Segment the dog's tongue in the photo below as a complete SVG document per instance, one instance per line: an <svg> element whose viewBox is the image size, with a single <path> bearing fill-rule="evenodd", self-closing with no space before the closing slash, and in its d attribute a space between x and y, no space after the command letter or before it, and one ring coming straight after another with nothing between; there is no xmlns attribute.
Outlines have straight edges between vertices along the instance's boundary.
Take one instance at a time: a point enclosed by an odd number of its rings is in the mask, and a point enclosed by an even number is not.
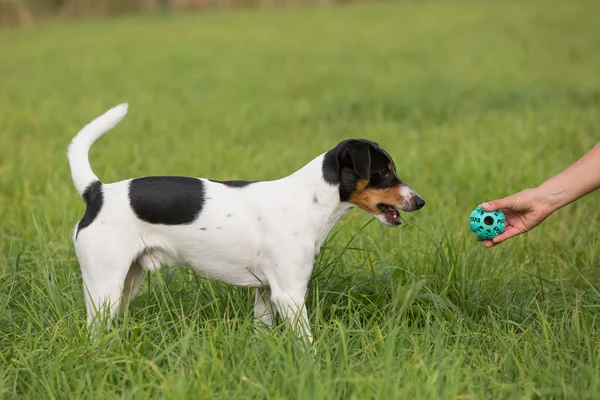
<svg viewBox="0 0 600 400"><path fill-rule="evenodd" d="M399 218L399 212L393 207L389 207L388 205L388 209L390 214L394 220L398 220Z"/></svg>

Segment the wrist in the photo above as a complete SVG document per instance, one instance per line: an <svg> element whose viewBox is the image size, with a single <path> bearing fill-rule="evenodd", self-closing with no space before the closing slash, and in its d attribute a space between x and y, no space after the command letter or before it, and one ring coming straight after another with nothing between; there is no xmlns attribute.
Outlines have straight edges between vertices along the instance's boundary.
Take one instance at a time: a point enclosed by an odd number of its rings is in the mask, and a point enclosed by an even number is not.
<svg viewBox="0 0 600 400"><path fill-rule="evenodd" d="M554 188L549 185L543 184L534 189L535 200L544 212L548 215L570 203L576 199L571 197L567 190Z"/></svg>

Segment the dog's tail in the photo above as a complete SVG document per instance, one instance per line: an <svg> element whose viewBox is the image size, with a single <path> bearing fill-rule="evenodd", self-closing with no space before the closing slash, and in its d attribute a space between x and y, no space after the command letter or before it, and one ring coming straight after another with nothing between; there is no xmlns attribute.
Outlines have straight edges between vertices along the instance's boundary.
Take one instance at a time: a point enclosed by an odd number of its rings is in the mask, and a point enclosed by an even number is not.
<svg viewBox="0 0 600 400"><path fill-rule="evenodd" d="M92 182L99 181L98 177L93 172L89 163L88 154L90 148L95 141L104 134L116 126L125 116L128 110L128 104L124 103L114 107L92 121L82 128L69 145L67 152L74 184L79 194L83 196L86 189Z"/></svg>

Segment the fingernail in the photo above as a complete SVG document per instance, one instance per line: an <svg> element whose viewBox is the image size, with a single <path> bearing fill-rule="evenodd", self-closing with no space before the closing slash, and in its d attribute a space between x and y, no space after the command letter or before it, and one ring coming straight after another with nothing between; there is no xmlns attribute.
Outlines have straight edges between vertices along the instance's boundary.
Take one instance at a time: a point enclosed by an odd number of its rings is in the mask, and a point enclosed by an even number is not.
<svg viewBox="0 0 600 400"><path fill-rule="evenodd" d="M487 203L483 203L482 206L481 204L482 208L484 207L487 208L491 205L490 204L486 202Z"/></svg>

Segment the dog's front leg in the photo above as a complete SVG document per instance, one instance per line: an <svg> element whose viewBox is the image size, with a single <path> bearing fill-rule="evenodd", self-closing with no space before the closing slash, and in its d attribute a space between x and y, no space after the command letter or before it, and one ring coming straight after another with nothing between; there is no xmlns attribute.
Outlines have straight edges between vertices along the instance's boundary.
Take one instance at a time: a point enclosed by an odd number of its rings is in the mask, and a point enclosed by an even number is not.
<svg viewBox="0 0 600 400"><path fill-rule="evenodd" d="M272 288L272 301L281 317L290 323L293 329L302 340L309 344L312 344L312 336L309 324L305 302L305 295L308 288L305 287L293 290L287 290L284 288Z"/></svg>
<svg viewBox="0 0 600 400"><path fill-rule="evenodd" d="M314 260L313 255L314 247L309 246L296 248L291 248L287 246L277 246L270 255L270 264L264 267L271 293L271 302L282 319L291 325L293 330L304 343L311 344L313 340L309 324L305 300L309 281L312 274Z"/></svg>
<svg viewBox="0 0 600 400"><path fill-rule="evenodd" d="M263 326L272 327L274 322L275 315L275 311L274 306L271 302L271 296L272 296L270 288L266 287L256 289L255 300L254 316L255 320L255 325L257 329Z"/></svg>

